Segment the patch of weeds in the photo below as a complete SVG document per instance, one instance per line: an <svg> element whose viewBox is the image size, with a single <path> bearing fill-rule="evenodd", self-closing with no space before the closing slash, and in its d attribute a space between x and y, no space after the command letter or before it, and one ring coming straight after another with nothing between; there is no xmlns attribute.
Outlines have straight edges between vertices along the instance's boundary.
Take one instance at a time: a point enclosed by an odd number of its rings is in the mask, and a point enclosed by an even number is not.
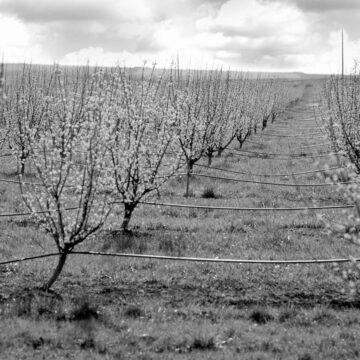
<svg viewBox="0 0 360 360"><path fill-rule="evenodd" d="M10 302L8 305L8 311L15 316L24 317L32 317L36 318L40 317L55 318L57 321L65 318L62 297L54 292L46 292L40 289L23 289L10 296Z"/></svg>
<svg viewBox="0 0 360 360"><path fill-rule="evenodd" d="M97 320L99 318L98 309L90 304L88 299L84 297L79 299L76 305L71 312L69 318L70 320L75 321L89 320L89 321L93 319Z"/></svg>
<svg viewBox="0 0 360 360"><path fill-rule="evenodd" d="M186 195L186 193L184 193L183 197L184 195L184 197L189 197L190 198L195 197L195 192L191 189L190 189L187 196Z"/></svg>
<svg viewBox="0 0 360 360"><path fill-rule="evenodd" d="M286 190L282 191L282 199L288 201L295 202L293 201L298 201L302 200L302 194L297 193L299 192L285 191Z"/></svg>
<svg viewBox="0 0 360 360"><path fill-rule="evenodd" d="M319 309L315 309L315 311L312 317L312 320L317 323L325 325L329 325L337 321L335 317L329 310L321 308L317 308Z"/></svg>
<svg viewBox="0 0 360 360"><path fill-rule="evenodd" d="M226 232L229 233L245 233L247 232L243 225L242 224L238 224L232 222L224 227ZM220 228L218 232L223 232L224 230L224 229Z"/></svg>
<svg viewBox="0 0 360 360"><path fill-rule="evenodd" d="M187 244L184 239L182 235L179 236L177 235L173 237L168 236L163 238L163 237L159 239L158 248L160 251L168 255L174 255L179 256L183 255L187 248Z"/></svg>
<svg viewBox="0 0 360 360"><path fill-rule="evenodd" d="M283 250L292 245L292 242L286 232L283 231L282 232L280 228L269 224L264 232L264 236L262 239L262 244L265 249L274 250Z"/></svg>
<svg viewBox="0 0 360 360"><path fill-rule="evenodd" d="M281 351L281 349L277 346L271 342L269 341L265 341L261 343L260 348L261 351L265 352L280 353Z"/></svg>
<svg viewBox="0 0 360 360"><path fill-rule="evenodd" d="M153 348L155 352L159 353L163 353L166 351L172 352L183 353L189 352L189 347L186 338L184 338L180 336L175 340L173 336L169 335L166 336L159 339L153 344Z"/></svg>
<svg viewBox="0 0 360 360"><path fill-rule="evenodd" d="M84 350L87 349L95 349L96 345L94 339L91 337L80 341L79 344L80 348Z"/></svg>
<svg viewBox="0 0 360 360"><path fill-rule="evenodd" d="M35 350L37 350L39 349L46 344L49 344L51 341L49 339L45 339L42 337L35 336L27 332L22 332L24 333L18 334L23 338L22 341L23 343L29 347L30 347Z"/></svg>
<svg viewBox="0 0 360 360"><path fill-rule="evenodd" d="M176 209L168 208L164 208L161 212L160 211L161 215L165 215L170 217L177 218L181 215L179 213Z"/></svg>
<svg viewBox="0 0 360 360"><path fill-rule="evenodd" d="M306 327L310 327L314 325L313 321L307 312L302 312L298 314L294 320L294 325L299 326Z"/></svg>
<svg viewBox="0 0 360 360"><path fill-rule="evenodd" d="M282 225L281 227L285 229L304 229L304 228L308 229L312 229L316 230L318 229L322 229L326 226L320 222L311 221L303 222L298 222L294 221L293 223L287 224Z"/></svg>
<svg viewBox="0 0 360 360"><path fill-rule="evenodd" d="M194 351L213 351L217 350L216 337L210 334L206 334L200 333L195 335L191 336L190 335L182 336L181 335L176 337L172 335L168 335L165 337L157 340L154 344L154 348L157 353L162 353L166 351L180 353L188 353Z"/></svg>
<svg viewBox="0 0 360 360"><path fill-rule="evenodd" d="M176 196L176 192L170 189L164 189L163 191L162 189L161 196L160 196L157 197L160 199L162 195L163 197L171 197ZM171 186L174 187L174 186L175 185Z"/></svg>
<svg viewBox="0 0 360 360"><path fill-rule="evenodd" d="M220 197L215 193L215 191L213 187L205 187L202 192L201 197L205 199L216 199Z"/></svg>
<svg viewBox="0 0 360 360"><path fill-rule="evenodd" d="M167 225L164 224L160 222L156 222L158 223L153 223L149 224L146 228L148 230L163 231L168 229Z"/></svg>
<svg viewBox="0 0 360 360"><path fill-rule="evenodd" d="M137 305L131 304L133 305L128 305L125 309L123 313L125 317L132 318L139 318L144 316L145 314L145 313L141 307Z"/></svg>
<svg viewBox="0 0 360 360"><path fill-rule="evenodd" d="M118 252L122 252L130 250L133 252L142 253L146 251L148 247L147 242L148 237L149 239L149 234L138 234L134 232L128 231L130 232L125 233L121 230L114 230L104 236L103 244L101 248L102 251L106 251L112 249Z"/></svg>
<svg viewBox="0 0 360 360"><path fill-rule="evenodd" d="M275 319L274 318L269 312L264 309L260 308L252 310L249 316L249 319L258 324L266 324L266 323L271 321Z"/></svg>
<svg viewBox="0 0 360 360"><path fill-rule="evenodd" d="M11 274L15 274L19 272L19 268L18 270L17 264L9 264L7 265L0 265L0 274L3 276L7 276Z"/></svg>
<svg viewBox="0 0 360 360"><path fill-rule="evenodd" d="M279 205L278 201L272 197L270 198L265 198L265 199L260 201L256 201L254 202L254 206L259 207L266 207L266 208L270 207L270 208L274 207L278 207Z"/></svg>
<svg viewBox="0 0 360 360"><path fill-rule="evenodd" d="M245 197L250 199L254 199L258 197L258 193L252 192L246 192Z"/></svg>
<svg viewBox="0 0 360 360"><path fill-rule="evenodd" d="M246 227L250 227L248 228L254 229L261 226L265 225L265 222L261 220L257 221L257 220L253 218L248 218L250 219L246 219L243 221L243 225Z"/></svg>
<svg viewBox="0 0 360 360"><path fill-rule="evenodd" d="M294 319L297 315L298 313L296 309L292 307L289 307L281 311L278 317L278 321L281 323L283 323L290 320Z"/></svg>
<svg viewBox="0 0 360 360"><path fill-rule="evenodd" d="M198 218L198 211L195 209L191 209L190 211L189 209L188 218Z"/></svg>
<svg viewBox="0 0 360 360"><path fill-rule="evenodd" d="M216 350L217 346L216 345L216 341L214 336L207 336L203 334L199 336L195 336L189 348L190 351L195 350L207 351L212 350Z"/></svg>

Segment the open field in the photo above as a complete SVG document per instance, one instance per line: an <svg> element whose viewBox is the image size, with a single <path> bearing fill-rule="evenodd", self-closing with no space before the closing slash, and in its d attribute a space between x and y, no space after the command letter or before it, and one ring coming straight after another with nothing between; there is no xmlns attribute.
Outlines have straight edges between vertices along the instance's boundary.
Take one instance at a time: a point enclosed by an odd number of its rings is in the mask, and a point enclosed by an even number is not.
<svg viewBox="0 0 360 360"><path fill-rule="evenodd" d="M360 327L359 300L342 291L342 283L333 277L332 265L239 265L194 263L81 256L72 255L52 292L47 294L33 289L50 276L55 260L47 259L1 267L0 294L1 311L0 332L0 359L275 359L357 359L360 355ZM141 205L134 212L130 233L126 234L113 228L102 232L80 246L78 250L85 250L198 257L248 259L320 259L357 257L358 248L333 235L329 236L316 215L322 211L247 212L186 209ZM306 86L303 98L288 108L284 115L264 131L252 136L241 150L265 153L304 154L300 157L263 158L237 156L235 151L226 150L221 158L214 158L212 166L227 170L266 174L293 173L334 165L334 158L315 156L331 151L325 136L316 134L313 104L317 102L317 83L313 81ZM319 205L342 205L346 201L331 187L292 187L263 185L192 177L190 198L184 199L186 179L182 177L170 181L161 191L161 197L153 196L153 201L192 204L243 207L297 207ZM53 242L26 218L9 220L1 217L0 260L53 251ZM24 208L16 184L0 183L1 212L19 212ZM275 178L236 175L213 171L220 176L284 183L323 183L324 179L318 173ZM2 158L1 178L13 179L15 170L11 159ZM326 210L327 217L337 222L343 215L341 210ZM121 222L121 208L110 216L109 223ZM209 170L198 167L196 173L210 174ZM281 133L295 137L270 136Z"/></svg>

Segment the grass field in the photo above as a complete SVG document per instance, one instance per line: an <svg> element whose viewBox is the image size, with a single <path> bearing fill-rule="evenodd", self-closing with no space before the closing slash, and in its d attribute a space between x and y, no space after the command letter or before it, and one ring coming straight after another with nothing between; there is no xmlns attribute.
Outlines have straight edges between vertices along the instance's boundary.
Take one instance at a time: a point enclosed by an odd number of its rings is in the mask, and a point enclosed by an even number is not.
<svg viewBox="0 0 360 360"><path fill-rule="evenodd" d="M231 265L71 256L52 293L46 294L34 289L48 279L56 259L39 260L0 268L0 359L194 359L358 359L360 355L360 327L359 300L342 291L342 283L333 276L332 265ZM142 206L136 210L131 223L132 233L125 235L115 227L121 223L120 209L109 218L111 228L81 245L81 249L163 255L255 259L312 259L357 256L358 248L333 235L328 235L316 215L322 212L243 212ZM241 157L227 150L221 158L215 158L212 166L230 170L271 174L300 172L335 164L330 157L313 158L305 155L332 152L328 146L304 147L327 142L325 138L316 134L313 105L317 100L316 83L306 87L303 99L291 106L281 119L250 139L257 143L246 143L243 150L271 153L304 154L301 158L274 158ZM331 187L303 188L249 184L193 177L191 181L192 197L184 199L186 178L174 179L164 188L158 201L222 206L257 207L292 207L318 205L344 204L344 199ZM54 251L52 240L45 235L28 219L9 219L1 218L0 259L5 259ZM1 213L22 211L23 207L16 184L0 183ZM317 174L306 174L301 176L263 179L278 182L319 183L325 181ZM14 169L10 159L3 159L1 178L14 178ZM344 215L341 210L327 210L326 215L337 222ZM272 137L265 134L285 133L295 137ZM238 175L214 172L220 176L241 177ZM196 172L210 173L204 169L196 168ZM246 179L260 180L253 175Z"/></svg>

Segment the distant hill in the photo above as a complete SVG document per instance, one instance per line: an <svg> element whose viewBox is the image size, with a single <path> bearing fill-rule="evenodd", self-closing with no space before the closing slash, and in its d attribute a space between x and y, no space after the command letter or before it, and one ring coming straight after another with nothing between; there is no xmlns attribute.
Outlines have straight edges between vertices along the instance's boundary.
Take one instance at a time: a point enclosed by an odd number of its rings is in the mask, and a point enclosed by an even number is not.
<svg viewBox="0 0 360 360"><path fill-rule="evenodd" d="M235 77L240 72L246 74L248 78L254 79L259 78L272 78L294 80L298 80L319 79L324 78L330 76L323 74L308 74L300 72L265 72L243 71L233 71L229 72ZM5 64L5 73L11 76L17 73L22 70L24 64L18 63L20 64ZM151 68L134 67L128 68L135 76L141 76L143 70L147 76L152 72ZM54 65L50 65L30 64L35 69L40 69L43 71L54 68ZM64 66L62 65L58 67L71 72L79 68L84 68L87 66ZM159 76L172 70L168 69L163 69L157 68L155 71L155 75ZM195 72L205 71L207 70L191 70ZM188 72L190 70L184 69L180 71ZM93 70L96 68L91 66L90 69Z"/></svg>

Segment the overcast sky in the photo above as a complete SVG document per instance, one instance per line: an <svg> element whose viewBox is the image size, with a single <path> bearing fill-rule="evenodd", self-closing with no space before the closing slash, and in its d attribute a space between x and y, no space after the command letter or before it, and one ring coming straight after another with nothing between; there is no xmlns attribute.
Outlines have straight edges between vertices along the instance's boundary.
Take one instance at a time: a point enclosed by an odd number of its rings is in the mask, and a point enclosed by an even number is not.
<svg viewBox="0 0 360 360"><path fill-rule="evenodd" d="M360 0L60 0L0 0L0 48L6 62L19 62L75 64L82 64L88 61L92 64L107 65L124 64L129 66L140 65L147 59L149 64L156 60L160 66L167 65L178 56L183 66L214 68L221 65L232 69L266 71L301 71L311 73L325 73L338 72L340 68L340 50L341 26L345 28L346 69L350 70L356 57L360 60Z"/></svg>

